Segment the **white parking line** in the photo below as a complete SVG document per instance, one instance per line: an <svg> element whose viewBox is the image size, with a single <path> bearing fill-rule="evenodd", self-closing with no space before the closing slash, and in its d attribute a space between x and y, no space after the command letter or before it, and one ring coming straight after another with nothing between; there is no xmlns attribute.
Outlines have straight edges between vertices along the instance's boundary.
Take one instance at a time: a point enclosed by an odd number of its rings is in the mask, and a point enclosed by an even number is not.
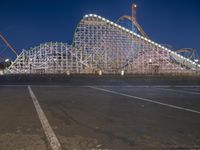
<svg viewBox="0 0 200 150"><path fill-rule="evenodd" d="M38 115L44 131L48 141L50 145L50 148L53 150L61 150L61 145L58 140L49 123L39 103L37 99L30 86L28 86L28 89L33 102Z"/></svg>
<svg viewBox="0 0 200 150"><path fill-rule="evenodd" d="M92 86L87 86L90 88L106 92L118 95L127 97L139 100L148 102L164 106L176 109L185 111L194 113L199 114L200 114L200 111L190 109L177 106L169 104L156 101L145 98L143 98L139 97L126 94L110 90L105 89Z"/></svg>
<svg viewBox="0 0 200 150"><path fill-rule="evenodd" d="M189 94L195 94L200 95L200 92L188 91L178 89L174 89L164 88L163 89L162 87L158 89L165 90L175 92ZM158 88L157 86L156 88Z"/></svg>

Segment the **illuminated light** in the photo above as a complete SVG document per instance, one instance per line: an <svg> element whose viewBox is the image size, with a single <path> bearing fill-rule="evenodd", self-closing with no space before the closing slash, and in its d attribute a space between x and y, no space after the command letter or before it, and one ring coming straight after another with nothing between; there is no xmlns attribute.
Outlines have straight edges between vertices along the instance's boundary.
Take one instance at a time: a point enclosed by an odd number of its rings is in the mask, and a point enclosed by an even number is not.
<svg viewBox="0 0 200 150"><path fill-rule="evenodd" d="M145 38L143 38L147 41L149 39Z"/></svg>
<svg viewBox="0 0 200 150"><path fill-rule="evenodd" d="M4 74L3 71L0 70L0 75L2 76Z"/></svg>
<svg viewBox="0 0 200 150"><path fill-rule="evenodd" d="M124 28L118 25L117 26L118 28L122 29Z"/></svg>
<svg viewBox="0 0 200 150"><path fill-rule="evenodd" d="M134 8L137 8L137 6L138 5L134 4Z"/></svg>
<svg viewBox="0 0 200 150"><path fill-rule="evenodd" d="M142 37L141 35L141 39L144 39L143 35Z"/></svg>
<svg viewBox="0 0 200 150"><path fill-rule="evenodd" d="M88 18L90 16L86 15L85 14L85 18Z"/></svg>
<svg viewBox="0 0 200 150"><path fill-rule="evenodd" d="M121 72L121 76L124 76L125 73L123 69Z"/></svg>
<svg viewBox="0 0 200 150"><path fill-rule="evenodd" d="M128 28L127 30L126 28L126 32L129 32Z"/></svg>
<svg viewBox="0 0 200 150"><path fill-rule="evenodd" d="M69 77L70 74L70 71L68 71L70 70L66 71L66 73Z"/></svg>
<svg viewBox="0 0 200 150"><path fill-rule="evenodd" d="M149 59L149 63L152 63L152 59Z"/></svg>
<svg viewBox="0 0 200 150"><path fill-rule="evenodd" d="M104 21L106 21L106 19L104 18L101 19Z"/></svg>
<svg viewBox="0 0 200 150"><path fill-rule="evenodd" d="M9 59L5 59L5 62L9 62L10 60Z"/></svg>
<svg viewBox="0 0 200 150"><path fill-rule="evenodd" d="M97 17L97 15L95 14L92 16ZM98 17L99 17L99 16L98 15Z"/></svg>
<svg viewBox="0 0 200 150"><path fill-rule="evenodd" d="M116 27L118 27L118 25L116 24L113 25Z"/></svg>
<svg viewBox="0 0 200 150"><path fill-rule="evenodd" d="M197 59L195 59L194 62L198 63L200 61Z"/></svg>
<svg viewBox="0 0 200 150"><path fill-rule="evenodd" d="M131 35L132 34L133 36L133 33L130 29L129 31Z"/></svg>
<svg viewBox="0 0 200 150"><path fill-rule="evenodd" d="M89 17L93 17L93 14L89 14Z"/></svg>
<svg viewBox="0 0 200 150"><path fill-rule="evenodd" d="M103 71L99 70L99 75L102 76L102 72Z"/></svg>
<svg viewBox="0 0 200 150"><path fill-rule="evenodd" d="M169 49L168 50L171 54L173 51Z"/></svg>
<svg viewBox="0 0 200 150"><path fill-rule="evenodd" d="M118 28L123 28L121 26L117 25Z"/></svg>
<svg viewBox="0 0 200 150"><path fill-rule="evenodd" d="M127 33L127 29L123 27L122 26L122 30L126 31Z"/></svg>

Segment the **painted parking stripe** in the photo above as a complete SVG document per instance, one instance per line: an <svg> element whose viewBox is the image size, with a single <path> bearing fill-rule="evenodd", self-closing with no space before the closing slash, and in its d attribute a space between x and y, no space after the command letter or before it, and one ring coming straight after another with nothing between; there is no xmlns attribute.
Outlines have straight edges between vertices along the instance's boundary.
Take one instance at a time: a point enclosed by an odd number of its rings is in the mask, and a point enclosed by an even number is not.
<svg viewBox="0 0 200 150"><path fill-rule="evenodd" d="M91 86L87 86L90 88L106 92L118 95L127 97L143 101L152 103L160 105L167 107L170 107L171 108L180 110L194 113L199 114L200 114L200 111L190 109L177 106L169 104L156 101L145 98L135 96L126 94L124 93L119 92L111 90L109 90L97 87Z"/></svg>
<svg viewBox="0 0 200 150"><path fill-rule="evenodd" d="M193 94L197 95L200 95L200 92L188 91L177 89L173 89L165 88L159 87L161 88L157 87L154 87L157 88L158 88L162 90L170 91L174 92L178 93L176 92L181 93L190 94L195 95Z"/></svg>
<svg viewBox="0 0 200 150"><path fill-rule="evenodd" d="M51 149L54 150L61 150L61 145L58 140L49 123L46 117L46 116L43 111L37 99L30 86L28 86L28 89L33 102L39 118L41 123L46 136L49 143Z"/></svg>

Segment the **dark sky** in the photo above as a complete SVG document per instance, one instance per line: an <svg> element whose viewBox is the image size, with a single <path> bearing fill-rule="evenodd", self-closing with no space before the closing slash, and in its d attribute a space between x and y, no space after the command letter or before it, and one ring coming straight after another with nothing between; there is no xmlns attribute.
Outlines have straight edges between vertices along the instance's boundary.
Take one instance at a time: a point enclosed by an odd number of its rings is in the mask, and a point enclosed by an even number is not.
<svg viewBox="0 0 200 150"><path fill-rule="evenodd" d="M28 49L42 43L50 41L55 41L71 43L74 31L77 24L84 15L90 13L95 13L108 19L115 22L119 17L125 14L131 15L131 6L132 0L0 0L0 33L4 35L11 44L17 49L18 53L23 49ZM136 0L138 5L137 18L139 23L150 37L153 40L159 43L172 45L175 49L186 47L196 48L200 52L200 0ZM0 47L2 50L2 42L0 42L1 46Z"/></svg>

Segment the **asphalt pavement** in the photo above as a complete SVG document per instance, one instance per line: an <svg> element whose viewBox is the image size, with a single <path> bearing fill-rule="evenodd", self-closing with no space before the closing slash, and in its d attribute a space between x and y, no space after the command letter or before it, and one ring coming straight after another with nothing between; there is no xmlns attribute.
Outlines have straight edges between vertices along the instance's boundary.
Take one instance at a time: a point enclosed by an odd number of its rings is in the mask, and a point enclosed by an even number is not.
<svg viewBox="0 0 200 150"><path fill-rule="evenodd" d="M33 82L33 84L25 82L20 83L16 82L14 84L5 82L0 84L0 149L9 150L24 150L53 149L51 144L51 138L48 138L49 132L47 128L51 128L54 135L60 144L62 150L121 150L173 150L180 149L187 150L192 149L196 150L200 148L200 84L194 80L189 85L189 80L182 85L180 80L164 80L144 79L140 80L136 79L109 79L105 79L97 79L97 81L86 79L78 79L73 81L57 82ZM31 94L27 86L29 86L35 97L34 99ZM40 117L40 112L44 112L44 117ZM35 99L38 103L39 107L34 103ZM47 121L46 126L41 123ZM141 81L147 81L146 84Z"/></svg>

